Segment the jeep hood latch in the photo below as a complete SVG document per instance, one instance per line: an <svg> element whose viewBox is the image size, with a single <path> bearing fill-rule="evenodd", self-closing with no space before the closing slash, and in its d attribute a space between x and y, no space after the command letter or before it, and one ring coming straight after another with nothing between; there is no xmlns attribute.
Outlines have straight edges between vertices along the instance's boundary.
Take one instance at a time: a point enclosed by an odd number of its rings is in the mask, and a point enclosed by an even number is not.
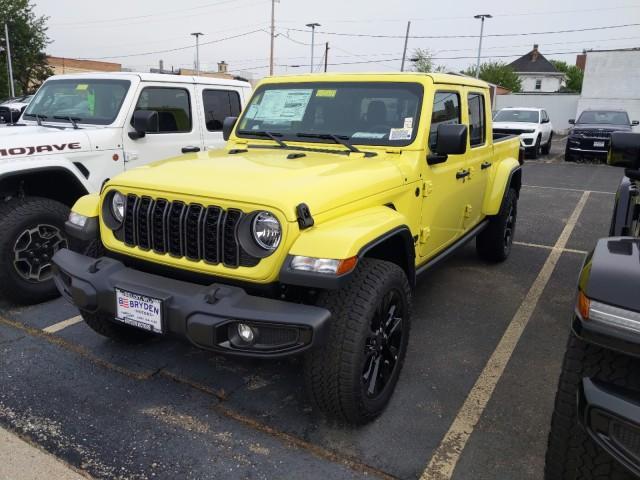
<svg viewBox="0 0 640 480"><path fill-rule="evenodd" d="M297 221L300 229L301 230L312 227L314 224L314 220L309 209L308 205L304 203L300 203L296 208Z"/></svg>

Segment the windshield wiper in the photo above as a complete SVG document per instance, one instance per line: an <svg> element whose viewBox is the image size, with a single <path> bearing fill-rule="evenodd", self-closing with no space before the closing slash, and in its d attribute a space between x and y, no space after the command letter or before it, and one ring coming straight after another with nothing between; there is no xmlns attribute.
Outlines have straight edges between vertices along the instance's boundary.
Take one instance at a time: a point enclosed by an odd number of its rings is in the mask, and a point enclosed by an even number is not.
<svg viewBox="0 0 640 480"><path fill-rule="evenodd" d="M74 117L66 115L61 115L57 116L57 115L52 118L62 120L67 120L72 124L74 129L78 129L79 128L77 124L77 122L82 120L82 119L78 117Z"/></svg>
<svg viewBox="0 0 640 480"><path fill-rule="evenodd" d="M40 114L27 114L34 117L35 117L37 122L38 126L42 126L42 121L47 119L48 118L46 115Z"/></svg>
<svg viewBox="0 0 640 480"><path fill-rule="evenodd" d="M267 137L277 143L280 147L284 148L288 148L288 145L277 137L281 137L282 135L281 133L277 133L266 131L241 130L240 130L236 133L247 135L253 135L258 136Z"/></svg>
<svg viewBox="0 0 640 480"><path fill-rule="evenodd" d="M350 137L345 136L330 134L310 133L306 133L297 133L296 136L306 138L313 138L333 140L335 143L340 144L344 146L349 149L349 151L357 153L361 153L361 151L357 148L347 141Z"/></svg>

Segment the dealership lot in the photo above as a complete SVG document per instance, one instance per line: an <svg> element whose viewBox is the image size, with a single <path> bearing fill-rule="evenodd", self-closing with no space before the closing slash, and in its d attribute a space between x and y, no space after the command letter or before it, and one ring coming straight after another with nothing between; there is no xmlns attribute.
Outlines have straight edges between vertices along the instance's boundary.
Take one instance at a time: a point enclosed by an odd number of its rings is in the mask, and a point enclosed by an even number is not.
<svg viewBox="0 0 640 480"><path fill-rule="evenodd" d="M382 418L358 430L326 422L311 410L304 393L300 360L262 362L224 358L163 337L144 345L121 346L98 336L76 318L77 310L61 300L26 308L2 303L0 310L0 424L96 478L283 478L440 478L437 473L455 468L453 479L541 479L548 426L573 303L576 277L585 254L598 237L607 235L615 189L623 172L601 165L565 164L558 158L563 146L556 145L551 157L525 163L515 246L507 263L489 266L477 259L472 243L422 278L415 292L413 324L408 355L396 393ZM474 415L480 417L475 427L466 425ZM515 338L502 335L516 331Z"/></svg>

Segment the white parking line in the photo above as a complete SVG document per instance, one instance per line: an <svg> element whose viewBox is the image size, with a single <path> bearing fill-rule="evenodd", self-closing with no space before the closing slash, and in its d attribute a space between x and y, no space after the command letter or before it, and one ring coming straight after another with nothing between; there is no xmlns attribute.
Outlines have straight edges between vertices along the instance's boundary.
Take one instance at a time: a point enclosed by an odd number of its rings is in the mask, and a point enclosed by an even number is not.
<svg viewBox="0 0 640 480"><path fill-rule="evenodd" d="M79 315L57 323L43 329L44 332L52 334L64 329L75 324L82 322L83 318Z"/></svg>
<svg viewBox="0 0 640 480"><path fill-rule="evenodd" d="M551 250L544 264L491 356L459 411L457 415L431 459L427 467L421 476L421 480L447 480L451 478L458 461L498 382L521 336L531 317L564 249L591 192L585 190L557 241Z"/></svg>
<svg viewBox="0 0 640 480"><path fill-rule="evenodd" d="M513 244L516 245L537 248L551 250L555 248L554 246L551 246L533 243L514 241ZM586 255L588 252L584 250L573 249L567 248L560 250L564 253L573 253L577 254Z"/></svg>
<svg viewBox="0 0 640 480"><path fill-rule="evenodd" d="M571 188L559 187L544 186L534 185L522 185L522 187L530 188L547 189L578 192L583 193L589 191L590 193L599 194L611 195L615 195L615 192L611 192L591 190L575 189Z"/></svg>

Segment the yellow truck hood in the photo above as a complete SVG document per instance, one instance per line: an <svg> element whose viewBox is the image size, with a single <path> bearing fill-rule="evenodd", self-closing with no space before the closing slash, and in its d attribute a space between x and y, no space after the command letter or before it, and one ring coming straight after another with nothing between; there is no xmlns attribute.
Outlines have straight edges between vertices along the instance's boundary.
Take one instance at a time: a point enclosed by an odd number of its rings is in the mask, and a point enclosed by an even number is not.
<svg viewBox="0 0 640 480"><path fill-rule="evenodd" d="M278 208L291 222L296 220L295 207L301 203L307 203L313 216L354 201L398 187L404 182L397 164L398 155L387 154L383 151L372 157L365 157L361 154L346 155L320 152L302 152L290 149L277 150L252 148L248 152L231 154L224 150L220 150L187 155L149 164L126 172L111 180L110 185L121 186L133 191L138 188L152 191L172 193L178 197L182 194L253 204L258 208L268 206ZM288 159L288 154L304 153L305 157Z"/></svg>

